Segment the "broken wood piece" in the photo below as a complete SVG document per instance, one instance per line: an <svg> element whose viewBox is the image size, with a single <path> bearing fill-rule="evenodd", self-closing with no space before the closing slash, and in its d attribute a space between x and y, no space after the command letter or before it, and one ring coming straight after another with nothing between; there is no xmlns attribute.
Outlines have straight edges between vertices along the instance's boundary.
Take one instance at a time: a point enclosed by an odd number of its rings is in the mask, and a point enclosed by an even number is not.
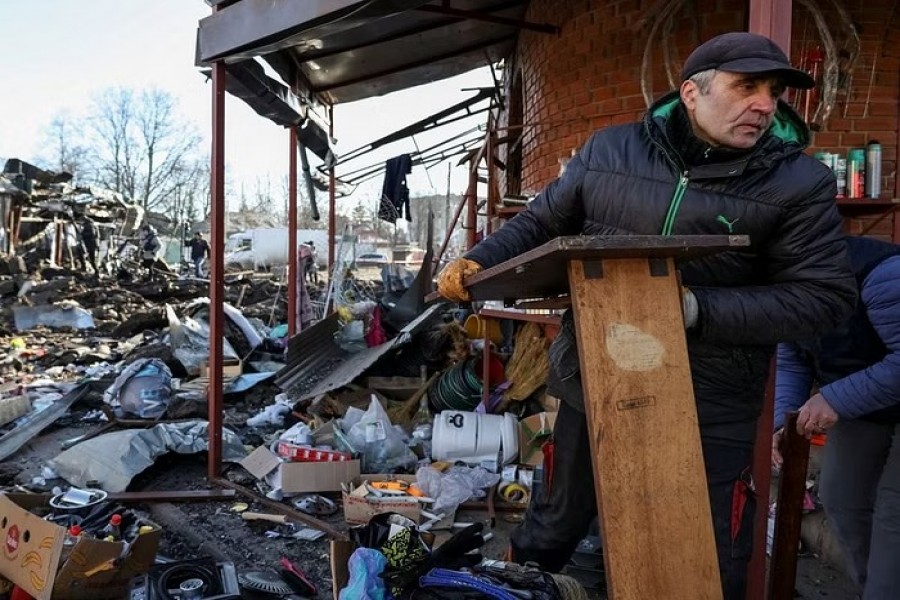
<svg viewBox="0 0 900 600"><path fill-rule="evenodd" d="M174 491L142 491L110 493L106 499L126 503L180 502L197 501L212 501L233 499L236 495L236 490L224 489L226 490L196 490Z"/></svg>
<svg viewBox="0 0 900 600"><path fill-rule="evenodd" d="M248 489L222 478L218 478L211 481L216 484L226 488L233 489L238 493L246 497L250 498L271 510L287 515L291 520L303 523L308 526L324 532L330 536L333 540L348 540L347 535L337 530L327 523L321 520L293 509L279 502L274 501L255 493Z"/></svg>
<svg viewBox="0 0 900 600"><path fill-rule="evenodd" d="M797 432L797 423L798 413L793 412L788 415L785 425L781 451L784 458L779 485L772 552L770 564L769 598L793 598L795 593L798 553L801 536L801 531L803 504L805 494L810 445L809 440Z"/></svg>
<svg viewBox="0 0 900 600"><path fill-rule="evenodd" d="M248 512L243 512L241 516L243 520L251 521L252 520L261 520L284 524L288 524L288 519L287 515L281 514L282 515L266 513Z"/></svg>

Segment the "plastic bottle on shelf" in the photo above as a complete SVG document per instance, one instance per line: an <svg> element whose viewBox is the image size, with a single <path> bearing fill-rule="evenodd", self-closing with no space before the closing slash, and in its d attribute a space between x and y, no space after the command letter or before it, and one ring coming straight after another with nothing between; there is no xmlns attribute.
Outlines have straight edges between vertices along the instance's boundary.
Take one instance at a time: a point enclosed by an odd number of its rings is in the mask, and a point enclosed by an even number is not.
<svg viewBox="0 0 900 600"><path fill-rule="evenodd" d="M855 199L859 199L865 196L866 167L865 162L865 148L851 148L848 153L847 164L847 193L850 198Z"/></svg>
<svg viewBox="0 0 900 600"><path fill-rule="evenodd" d="M876 199L880 197L881 193L881 177L882 155L882 147L878 142L873 140L868 143L866 147L865 164L865 195L869 198Z"/></svg>
<svg viewBox="0 0 900 600"><path fill-rule="evenodd" d="M834 171L837 185L837 192L836 197L841 198L847 198L847 161L845 157L835 157L835 167Z"/></svg>

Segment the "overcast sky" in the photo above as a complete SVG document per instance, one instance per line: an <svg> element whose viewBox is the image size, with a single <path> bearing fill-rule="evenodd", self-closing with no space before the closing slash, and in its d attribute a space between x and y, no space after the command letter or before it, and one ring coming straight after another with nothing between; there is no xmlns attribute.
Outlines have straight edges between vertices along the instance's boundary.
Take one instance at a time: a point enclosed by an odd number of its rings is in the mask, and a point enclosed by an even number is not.
<svg viewBox="0 0 900 600"><path fill-rule="evenodd" d="M119 86L138 89L155 86L175 95L182 115L197 125L207 145L210 133L210 85L193 65L197 22L211 11L202 0L0 0L0 71L3 75L3 87L0 93L0 157L17 157L29 160L40 156L43 133L53 117L65 111L77 117L89 106L92 97L104 89ZM347 152L472 95L462 89L490 85L490 73L485 68L466 75L382 97L335 107L335 122L338 153ZM257 115L242 102L229 96L226 105L226 155L229 179L236 188L243 180L247 186L268 173L277 182L287 171L288 150L287 131ZM430 169L415 168L410 179L412 195L447 192L447 162ZM423 149L444 137L484 122L484 115L415 139ZM359 188L349 201L372 205L380 194L381 176ZM392 144L363 162L370 164L416 149L413 140ZM466 184L465 168L452 168L451 192L462 193Z"/></svg>

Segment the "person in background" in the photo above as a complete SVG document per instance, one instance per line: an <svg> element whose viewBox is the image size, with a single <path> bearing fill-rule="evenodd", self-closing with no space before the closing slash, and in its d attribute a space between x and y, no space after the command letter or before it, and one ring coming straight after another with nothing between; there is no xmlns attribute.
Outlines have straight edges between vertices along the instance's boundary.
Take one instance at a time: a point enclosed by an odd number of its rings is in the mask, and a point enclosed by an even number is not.
<svg viewBox="0 0 900 600"><path fill-rule="evenodd" d="M305 274L310 284L318 285L318 253L313 240L311 240L305 243L309 248L309 257L305 264Z"/></svg>
<svg viewBox="0 0 900 600"><path fill-rule="evenodd" d="M193 238L185 242L186 246L190 247L191 253L191 258L194 269L194 275L198 278L204 278L203 267L204 261L210 257L210 247L208 243L203 237L202 233L198 231L194 233Z"/></svg>
<svg viewBox="0 0 900 600"><path fill-rule="evenodd" d="M744 600L756 500L750 473L757 423L762 407L769 364L777 343L812 337L842 321L851 310L857 296L835 203L836 181L830 169L804 152L809 143L809 129L795 111L781 99L786 87L809 89L816 83L808 74L792 67L784 53L769 38L741 31L715 37L694 49L683 66L681 87L658 100L639 123L608 127L594 134L554 180L521 212L440 273L437 289L449 300L468 300L464 277L505 261L562 235L748 235L750 248L725 252L681 263L684 323L724 599ZM546 571L563 569L597 513L591 455L572 310L563 316L560 331L550 347L549 393L562 399L552 438L552 459L545 464L542 493L532 497L523 523L511 535L511 558L517 562L536 562Z"/></svg>
<svg viewBox="0 0 900 600"><path fill-rule="evenodd" d="M152 276L152 269L157 260L162 247L155 229L152 225L146 224L141 227L141 233L140 240L141 246L142 266L146 269L148 277Z"/></svg>
<svg viewBox="0 0 900 600"><path fill-rule="evenodd" d="M780 446L788 413L799 409L797 431L806 436L828 432L818 490L830 523L849 564L850 572L864 600L891 600L900 597L900 246L872 239L851 236L847 241L860 296L855 312L839 326L817 338L779 345L777 356L775 418L776 432L773 439L773 464L779 469L783 462Z"/></svg>
<svg viewBox="0 0 900 600"><path fill-rule="evenodd" d="M86 263L89 263L95 273L99 275L99 270L97 264L97 256L99 236L99 230L95 222L87 216L83 214L80 228L83 256L81 261L82 265L82 269L86 269Z"/></svg>

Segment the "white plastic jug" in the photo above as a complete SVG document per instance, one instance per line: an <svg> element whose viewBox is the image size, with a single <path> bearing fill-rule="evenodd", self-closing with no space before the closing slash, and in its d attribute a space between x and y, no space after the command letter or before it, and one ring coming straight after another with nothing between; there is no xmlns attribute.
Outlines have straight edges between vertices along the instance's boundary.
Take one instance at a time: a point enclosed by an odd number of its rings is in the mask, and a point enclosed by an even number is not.
<svg viewBox="0 0 900 600"><path fill-rule="evenodd" d="M434 417L432 441L432 456L434 460L453 462L459 461L475 465L500 459L503 464L508 464L518 457L518 430L516 418L511 414L493 415L471 412L447 410L440 413Z"/></svg>

